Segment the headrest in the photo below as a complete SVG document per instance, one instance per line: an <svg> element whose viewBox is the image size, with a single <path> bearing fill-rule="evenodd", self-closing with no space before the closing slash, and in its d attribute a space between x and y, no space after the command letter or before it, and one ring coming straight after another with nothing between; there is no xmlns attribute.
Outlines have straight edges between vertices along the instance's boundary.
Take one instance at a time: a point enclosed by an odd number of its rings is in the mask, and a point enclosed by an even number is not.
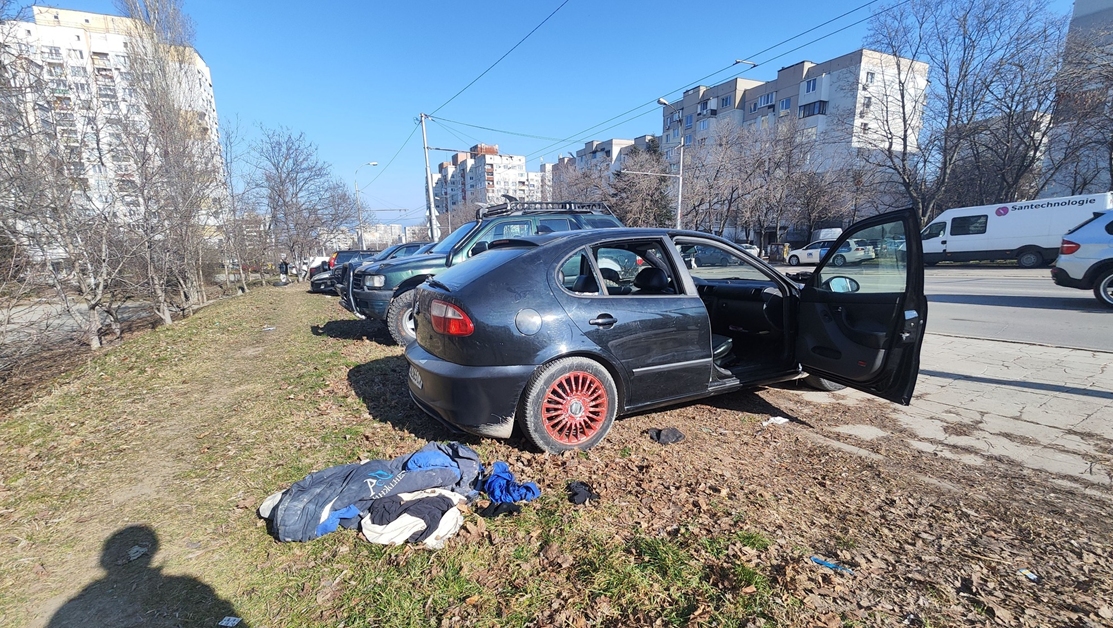
<svg viewBox="0 0 1113 628"><path fill-rule="evenodd" d="M619 273L615 270L611 268L601 268L600 271L602 276L604 280L616 283L621 283L621 277Z"/></svg>
<svg viewBox="0 0 1113 628"><path fill-rule="evenodd" d="M668 286L668 277L664 271L655 267L647 267L639 272L635 278L634 285L639 291L660 292L666 290Z"/></svg>
<svg viewBox="0 0 1113 628"><path fill-rule="evenodd" d="M578 275L571 291L581 293L598 293L598 286L594 276L590 275Z"/></svg>

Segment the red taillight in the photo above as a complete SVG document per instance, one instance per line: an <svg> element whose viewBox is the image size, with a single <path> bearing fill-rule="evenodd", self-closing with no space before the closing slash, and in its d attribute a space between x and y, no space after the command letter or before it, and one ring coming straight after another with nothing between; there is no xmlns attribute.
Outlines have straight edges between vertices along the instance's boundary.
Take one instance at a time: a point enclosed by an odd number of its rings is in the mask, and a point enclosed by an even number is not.
<svg viewBox="0 0 1113 628"><path fill-rule="evenodd" d="M1061 241L1060 253L1066 255L1072 254L1080 249L1080 244L1064 239Z"/></svg>
<svg viewBox="0 0 1113 628"><path fill-rule="evenodd" d="M641 257L637 257L635 262L637 266L640 266L644 264L645 263L643 259Z"/></svg>
<svg viewBox="0 0 1113 628"><path fill-rule="evenodd" d="M473 333L474 326L470 318L459 308L446 302L438 300L433 300L430 306L430 317L433 328L437 333L455 336L467 336Z"/></svg>
<svg viewBox="0 0 1113 628"><path fill-rule="evenodd" d="M338 254L337 252L334 252L331 256L329 260L329 268L331 269L335 267L335 260Z"/></svg>

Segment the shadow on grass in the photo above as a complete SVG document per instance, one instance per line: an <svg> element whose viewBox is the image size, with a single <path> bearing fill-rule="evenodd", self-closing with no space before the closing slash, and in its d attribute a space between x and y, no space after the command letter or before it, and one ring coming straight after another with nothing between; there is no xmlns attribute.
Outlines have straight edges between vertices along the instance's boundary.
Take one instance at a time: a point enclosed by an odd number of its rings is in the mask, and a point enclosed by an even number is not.
<svg viewBox="0 0 1113 628"><path fill-rule="evenodd" d="M50 620L48 627L111 627L127 625L162 626L215 626L227 617L240 617L232 605L218 596L211 586L192 577L168 575L159 567L153 566L153 558L159 546L158 535L148 525L132 525L115 532L104 543L101 559L104 577L91 583L59 609ZM241 620L237 625L246 628L250 622Z"/></svg>
<svg viewBox="0 0 1113 628"><path fill-rule="evenodd" d="M368 412L374 419L389 423L398 429L405 431L422 440L431 441L455 440L470 445L477 443L480 439L443 424L423 412L411 399L408 387L408 364L402 355L380 358L351 368L348 373L348 382L365 406ZM384 328L380 327L383 337L388 335ZM361 321L337 321L343 323Z"/></svg>
<svg viewBox="0 0 1113 628"><path fill-rule="evenodd" d="M310 325L310 331L317 336L324 336L341 340L372 340L384 345L394 344L385 327L376 321L349 319L328 321L323 325Z"/></svg>

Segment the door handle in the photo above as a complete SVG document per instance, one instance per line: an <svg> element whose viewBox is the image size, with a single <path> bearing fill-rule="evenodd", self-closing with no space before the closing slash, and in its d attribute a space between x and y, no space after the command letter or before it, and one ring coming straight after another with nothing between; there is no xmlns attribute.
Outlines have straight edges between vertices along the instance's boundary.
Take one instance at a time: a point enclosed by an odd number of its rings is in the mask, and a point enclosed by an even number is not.
<svg viewBox="0 0 1113 628"><path fill-rule="evenodd" d="M941 240L940 243L941 245L945 245L947 244L947 240Z"/></svg>
<svg viewBox="0 0 1113 628"><path fill-rule="evenodd" d="M608 314L600 314L598 317L590 320L589 324L602 327L608 327L612 326L618 322L614 317Z"/></svg>

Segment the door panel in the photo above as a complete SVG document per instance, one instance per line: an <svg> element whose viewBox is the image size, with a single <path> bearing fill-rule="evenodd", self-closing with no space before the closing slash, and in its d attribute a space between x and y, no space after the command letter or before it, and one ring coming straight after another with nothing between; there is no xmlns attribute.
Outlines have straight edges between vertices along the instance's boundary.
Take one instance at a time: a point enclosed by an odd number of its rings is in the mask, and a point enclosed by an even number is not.
<svg viewBox="0 0 1113 628"><path fill-rule="evenodd" d="M833 256L829 254L801 291L798 308L797 358L808 372L907 405L911 398L918 372L919 354L928 309L923 287L923 261L917 213L909 209L875 217L851 226L830 249L836 251L849 239L878 239L903 237L906 242L906 254L900 257L892 250L871 260L835 268L827 264Z"/></svg>
<svg viewBox="0 0 1113 628"><path fill-rule="evenodd" d="M619 251L636 250L642 260L640 267L665 263L663 242L616 242L594 247L589 261L587 252L579 252L561 264L553 281L554 294L582 333L623 368L625 407L630 408L668 399L696 394L707 390L712 372L710 321L702 300L695 294L652 294L634 289L632 293L613 291L613 282L599 273L599 261L614 258ZM674 268L668 267L673 286L679 287ZM647 255L645 249L637 247L650 247L658 255Z"/></svg>

